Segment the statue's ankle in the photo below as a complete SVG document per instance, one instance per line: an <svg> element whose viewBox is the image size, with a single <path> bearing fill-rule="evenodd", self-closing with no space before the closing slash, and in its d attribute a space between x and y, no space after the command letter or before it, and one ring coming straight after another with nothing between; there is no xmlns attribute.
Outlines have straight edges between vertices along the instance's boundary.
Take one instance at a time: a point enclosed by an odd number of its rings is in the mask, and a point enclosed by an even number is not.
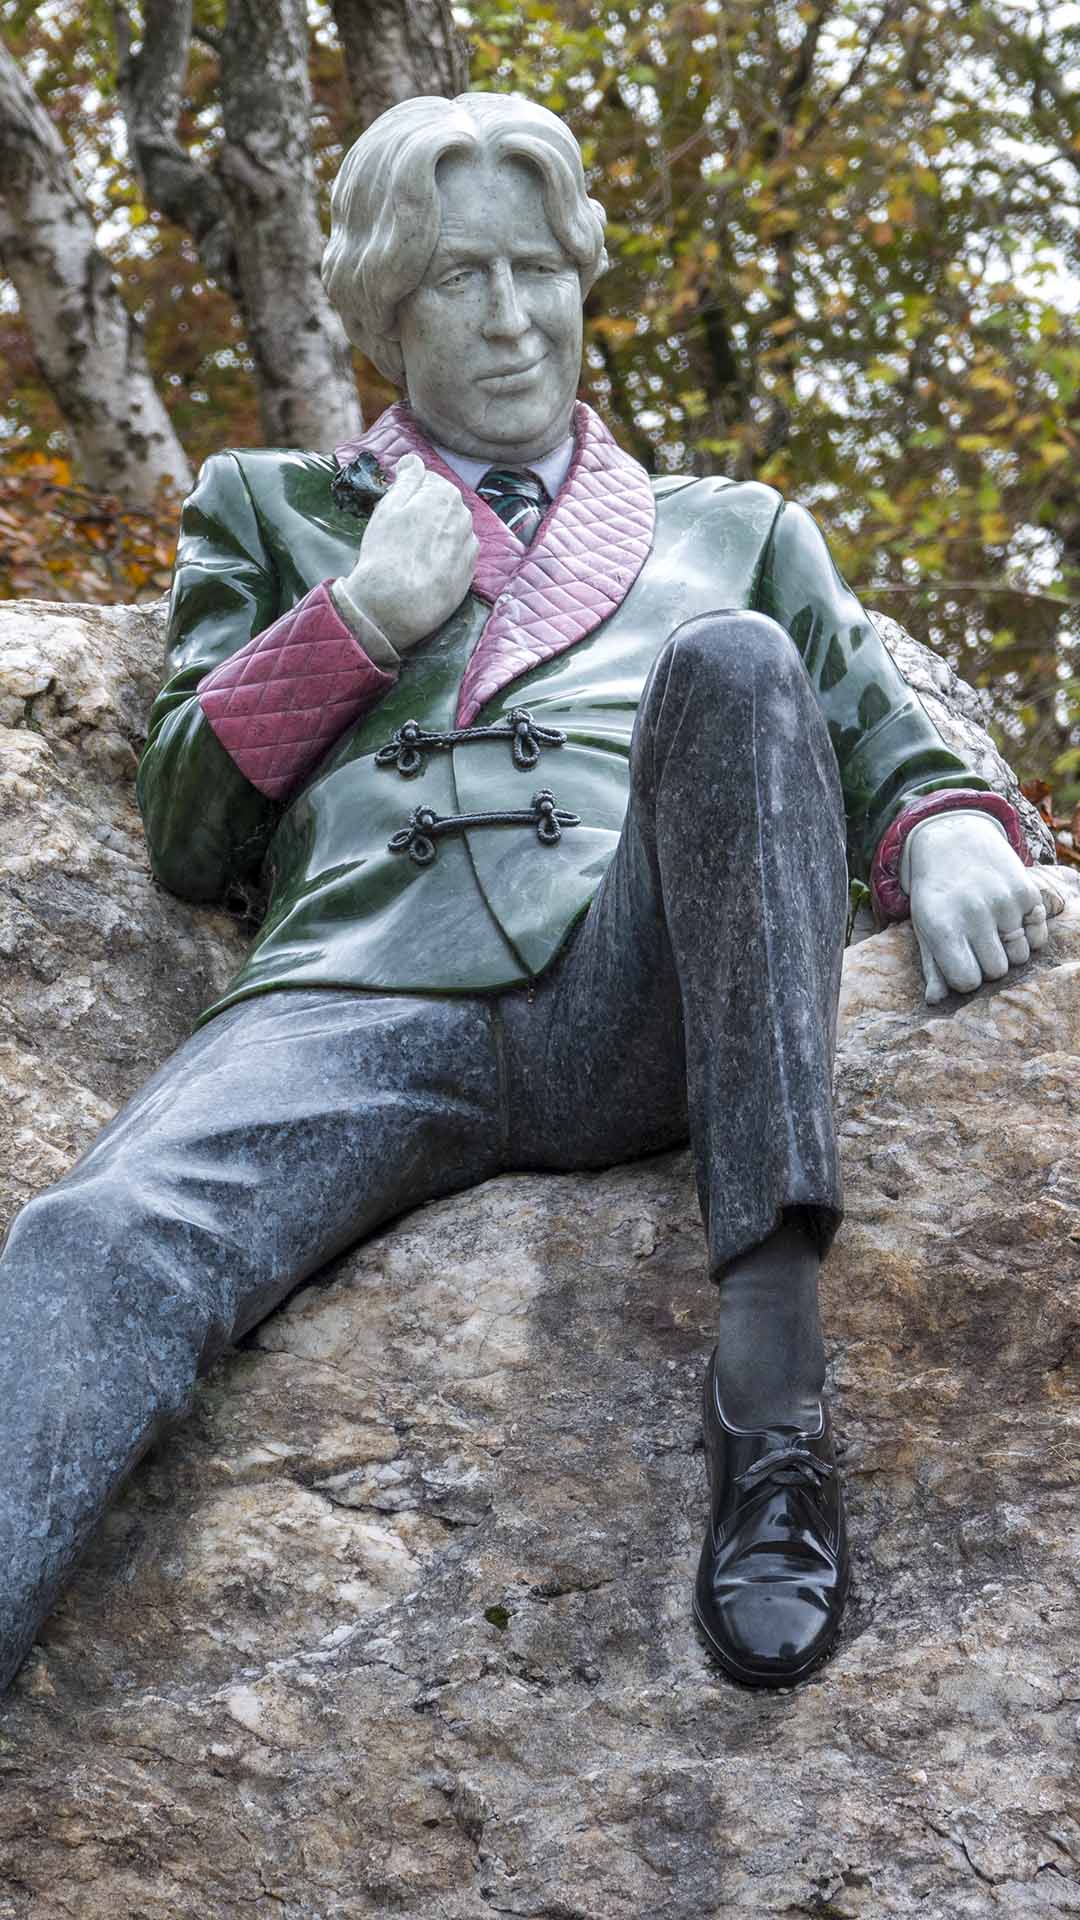
<svg viewBox="0 0 1080 1920"><path fill-rule="evenodd" d="M813 1239L797 1225L784 1224L757 1246L732 1261L718 1278L716 1378L724 1419L734 1427L757 1429L781 1425L814 1432L820 1423L825 1366L818 1303L819 1256Z"/></svg>

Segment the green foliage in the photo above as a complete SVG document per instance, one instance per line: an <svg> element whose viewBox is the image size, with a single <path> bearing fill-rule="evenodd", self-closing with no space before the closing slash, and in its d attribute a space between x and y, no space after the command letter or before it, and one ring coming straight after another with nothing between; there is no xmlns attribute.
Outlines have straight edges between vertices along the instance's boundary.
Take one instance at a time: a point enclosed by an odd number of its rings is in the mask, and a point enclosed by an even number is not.
<svg viewBox="0 0 1080 1920"><path fill-rule="evenodd" d="M527 92L566 116L583 142L592 190L608 209L612 267L588 301L587 390L625 443L653 470L725 471L770 481L817 512L841 566L868 604L894 614L991 692L1008 756L1028 773L1048 776L1070 806L1080 794L1080 698L1075 650L1080 624L1080 504L1075 480L1080 427L1080 351L1075 320L1080 223L1080 20L1050 0L994 0L964 8L939 0L671 0L667 3L472 0L473 86ZM0 30L24 59L78 163L126 299L141 319L174 421L194 461L223 444L258 441L257 409L246 347L232 302L206 281L188 241L139 202L114 96L111 8L104 0L0 0ZM21 448L63 454L65 443L14 314L0 310L0 409ZM328 8L311 0L316 149L325 183L339 160L350 105ZM180 136L209 161L219 139L214 40L225 0L201 0ZM367 413L390 397L370 367L357 367Z"/></svg>
<svg viewBox="0 0 1080 1920"><path fill-rule="evenodd" d="M825 525L839 563L869 604L894 614L991 690L1012 759L1045 771L1077 744L1077 700L1060 674L1080 629L1080 514L1074 477L1080 428L1080 347L1058 302L1077 298L1080 96L1059 78L1080 68L1080 22L1062 26L1063 9L807 0L797 6L750 0L590 7L530 0L511 14L495 2L474 6L474 84L531 92L568 118L586 147L593 192L607 205L615 266L590 299L589 372L592 396L638 455L661 470L690 466L761 478L806 501Z"/></svg>

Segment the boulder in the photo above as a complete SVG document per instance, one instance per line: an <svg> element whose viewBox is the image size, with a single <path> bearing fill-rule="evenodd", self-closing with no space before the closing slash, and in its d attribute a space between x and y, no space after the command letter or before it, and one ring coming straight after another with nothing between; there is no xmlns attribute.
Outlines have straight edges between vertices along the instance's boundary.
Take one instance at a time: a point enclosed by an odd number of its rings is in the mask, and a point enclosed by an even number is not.
<svg viewBox="0 0 1080 1920"><path fill-rule="evenodd" d="M1068 904L1042 957L974 997L926 1008L907 926L865 940L847 954L837 1080L849 1214L825 1273L830 1365L853 1539L855 1588L836 1656L801 1690L757 1696L722 1679L693 1631L688 1596L706 1511L698 1400L714 1315L689 1160L679 1152L596 1175L506 1176L413 1213L325 1270L202 1382L192 1416L141 1463L0 1711L0 1920L492 1920L702 1920L702 1916L984 1916L1080 1912L1080 1650L1077 1534L1080 1308L1080 888L1055 875ZM0 608L0 1006L2 1213L58 1173L173 1044L236 964L246 932L238 919L173 902L148 879L130 781L160 646L156 618L142 610L49 608ZM956 728L978 725L960 692L934 678L933 693Z"/></svg>
<svg viewBox="0 0 1080 1920"><path fill-rule="evenodd" d="M242 925L224 913L194 912L158 887L149 874L133 782L150 703L161 680L163 627L160 614L144 608L53 605L28 601L0 604L0 1089L0 1223L33 1192L60 1175L121 1103L189 1032L199 1012L235 969L245 946Z"/></svg>

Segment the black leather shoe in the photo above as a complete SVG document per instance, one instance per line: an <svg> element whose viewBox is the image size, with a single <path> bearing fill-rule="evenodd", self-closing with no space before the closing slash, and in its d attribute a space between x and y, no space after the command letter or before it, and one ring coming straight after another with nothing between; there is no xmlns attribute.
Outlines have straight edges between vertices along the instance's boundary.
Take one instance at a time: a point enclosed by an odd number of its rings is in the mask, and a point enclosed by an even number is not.
<svg viewBox="0 0 1080 1920"><path fill-rule="evenodd" d="M712 1493L711 1524L703 1546L694 1592L694 1614L716 1656L730 1677L756 1688L791 1686L805 1678L827 1654L839 1628L849 1577L846 1532L829 1419L823 1406L821 1430L815 1434L784 1428L749 1431L730 1428L724 1418L717 1388L714 1353L705 1381L704 1432Z"/></svg>

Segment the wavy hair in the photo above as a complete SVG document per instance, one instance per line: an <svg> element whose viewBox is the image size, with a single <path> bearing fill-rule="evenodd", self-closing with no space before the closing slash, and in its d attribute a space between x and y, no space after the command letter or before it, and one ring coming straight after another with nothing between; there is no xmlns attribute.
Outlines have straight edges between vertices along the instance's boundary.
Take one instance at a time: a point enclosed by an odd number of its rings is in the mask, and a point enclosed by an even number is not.
<svg viewBox="0 0 1080 1920"><path fill-rule="evenodd" d="M540 177L545 211L553 233L578 269L583 296L608 263L603 239L605 216L602 206L587 195L579 145L565 124L552 112L520 95L468 93L451 100L436 96L419 96L391 107L375 120L346 155L334 184L331 205L331 234L322 259L322 280L351 340L396 384L404 385L404 366L397 338L396 313L401 302L419 287L438 241L440 214L435 172L443 157L455 155L517 160L534 167Z"/></svg>

